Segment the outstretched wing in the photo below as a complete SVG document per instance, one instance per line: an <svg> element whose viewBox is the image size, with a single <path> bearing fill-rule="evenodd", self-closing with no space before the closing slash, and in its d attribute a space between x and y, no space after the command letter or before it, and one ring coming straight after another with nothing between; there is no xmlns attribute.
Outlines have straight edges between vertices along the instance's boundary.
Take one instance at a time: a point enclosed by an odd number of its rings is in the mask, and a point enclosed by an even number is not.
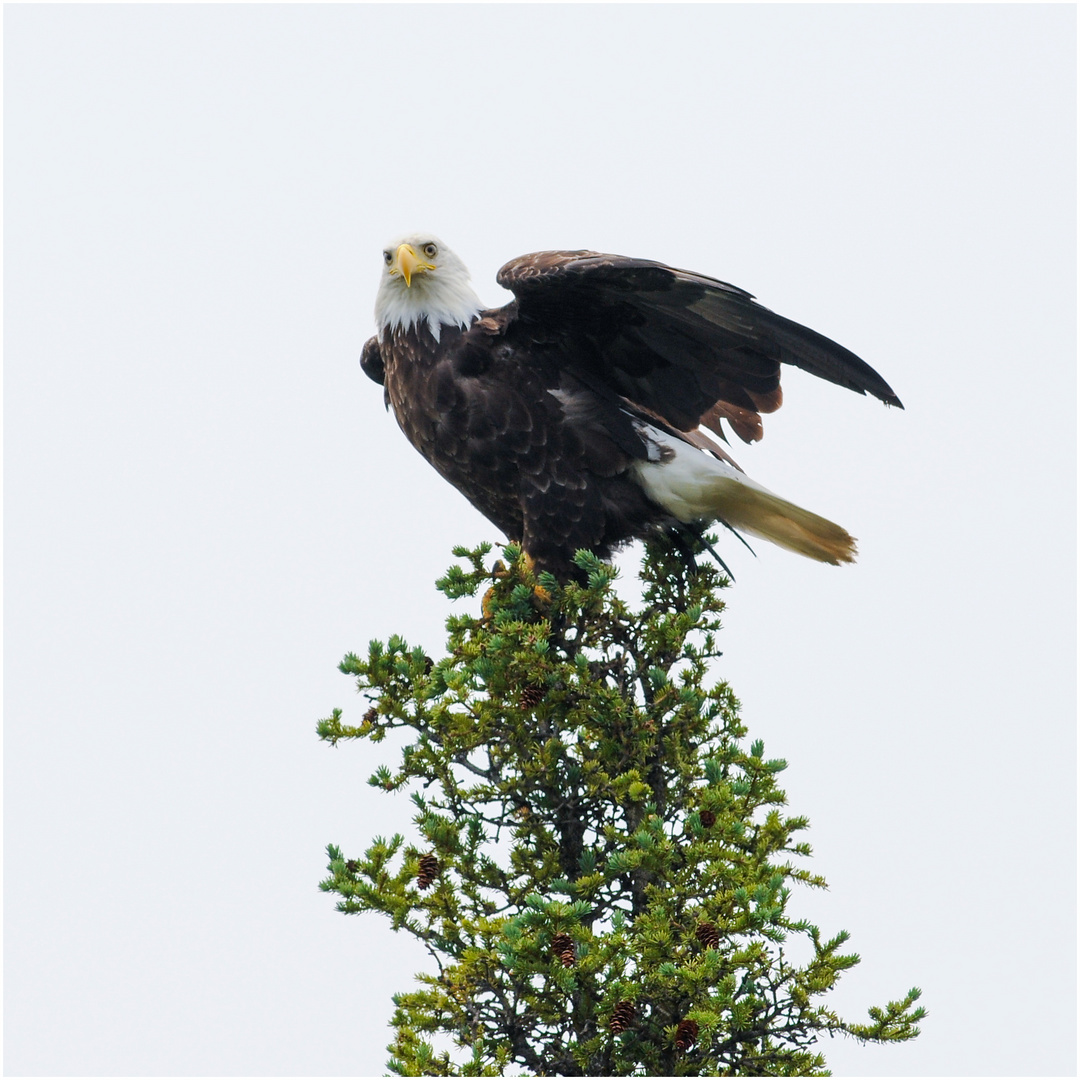
<svg viewBox="0 0 1080 1080"><path fill-rule="evenodd" d="M721 281L654 262L586 251L552 251L529 254L505 264L496 280L515 294L518 326L530 333L563 338L574 366L585 380L599 380L686 432L702 424L722 435L721 419L726 419L745 442L761 438L760 413L773 411L781 405L780 364L791 364L829 381L902 408L900 400L884 380L858 356L829 339L759 305L750 293Z"/></svg>

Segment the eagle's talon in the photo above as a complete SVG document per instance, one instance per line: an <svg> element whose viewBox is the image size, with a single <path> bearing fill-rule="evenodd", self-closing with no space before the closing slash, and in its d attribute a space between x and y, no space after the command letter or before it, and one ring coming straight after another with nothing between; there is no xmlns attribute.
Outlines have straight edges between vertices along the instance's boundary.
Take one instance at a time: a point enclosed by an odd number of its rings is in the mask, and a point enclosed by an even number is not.
<svg viewBox="0 0 1080 1080"><path fill-rule="evenodd" d="M551 592L535 581L537 575L535 559L526 552L522 552L522 558L528 577L533 579L531 586L534 600L538 601L538 606L550 606L553 601Z"/></svg>

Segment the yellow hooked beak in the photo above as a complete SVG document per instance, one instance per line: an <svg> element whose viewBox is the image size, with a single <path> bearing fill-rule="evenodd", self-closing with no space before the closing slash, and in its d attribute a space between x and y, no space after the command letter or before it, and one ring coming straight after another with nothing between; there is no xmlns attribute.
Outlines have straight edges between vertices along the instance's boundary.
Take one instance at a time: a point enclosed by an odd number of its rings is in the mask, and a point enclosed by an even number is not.
<svg viewBox="0 0 1080 1080"><path fill-rule="evenodd" d="M407 287L411 287L412 278L414 274L434 270L435 266L422 260L412 246L406 243L401 245L397 248L391 268L391 274L400 273L404 279Z"/></svg>

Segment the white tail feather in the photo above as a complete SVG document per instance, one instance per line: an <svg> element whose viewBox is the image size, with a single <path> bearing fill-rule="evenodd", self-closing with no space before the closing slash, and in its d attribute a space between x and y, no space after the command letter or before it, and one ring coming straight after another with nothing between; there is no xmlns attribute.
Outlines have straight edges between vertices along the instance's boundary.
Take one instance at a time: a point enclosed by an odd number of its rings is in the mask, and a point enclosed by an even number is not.
<svg viewBox="0 0 1080 1080"><path fill-rule="evenodd" d="M764 539L809 558L836 565L854 561L856 550L855 540L841 527L776 495L731 466L687 444L678 442L652 426L643 429L652 441L671 451L673 455L667 461L635 463L636 476L648 496L679 520L686 523L718 519L739 530Z"/></svg>

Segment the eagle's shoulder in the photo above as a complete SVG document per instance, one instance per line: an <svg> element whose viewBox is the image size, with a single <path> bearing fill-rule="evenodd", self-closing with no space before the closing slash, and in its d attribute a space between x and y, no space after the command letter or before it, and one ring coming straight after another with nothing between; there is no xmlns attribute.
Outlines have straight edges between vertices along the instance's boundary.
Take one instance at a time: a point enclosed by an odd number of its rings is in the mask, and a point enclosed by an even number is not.
<svg viewBox="0 0 1080 1080"><path fill-rule="evenodd" d="M514 320L517 314L517 305L513 302L503 307L481 311L477 319L470 328L471 333L488 336L500 336L505 334L508 327Z"/></svg>
<svg viewBox="0 0 1080 1080"><path fill-rule="evenodd" d="M518 346L511 347L507 341L508 330L514 325L517 313L517 303L512 303L502 308L482 310L468 328L452 334L448 339L442 353L443 360L448 361L456 376L473 377L492 373L495 367L527 365L527 360Z"/></svg>

